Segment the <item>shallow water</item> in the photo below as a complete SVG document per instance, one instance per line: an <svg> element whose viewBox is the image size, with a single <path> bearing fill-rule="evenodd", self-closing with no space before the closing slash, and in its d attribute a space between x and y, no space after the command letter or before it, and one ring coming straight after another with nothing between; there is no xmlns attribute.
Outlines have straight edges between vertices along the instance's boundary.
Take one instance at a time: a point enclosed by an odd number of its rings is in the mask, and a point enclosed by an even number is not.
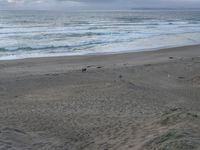
<svg viewBox="0 0 200 150"><path fill-rule="evenodd" d="M111 53L129 51L140 51L163 47L167 47L187 45L198 44L200 43L200 11L171 11L164 10L166 11L153 10L143 11L137 10L139 11L128 11L88 12L63 12L37 11L0 11L0 59L14 59L32 57L57 56L78 55L101 53Z"/></svg>

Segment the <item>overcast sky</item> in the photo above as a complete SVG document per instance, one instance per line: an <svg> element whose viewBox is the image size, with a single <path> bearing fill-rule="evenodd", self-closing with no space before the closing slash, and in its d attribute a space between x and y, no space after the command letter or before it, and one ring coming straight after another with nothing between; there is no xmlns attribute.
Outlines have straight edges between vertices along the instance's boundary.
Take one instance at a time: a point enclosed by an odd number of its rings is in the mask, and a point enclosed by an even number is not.
<svg viewBox="0 0 200 150"><path fill-rule="evenodd" d="M68 10L91 9L101 9L99 10L106 9L121 9L142 8L200 8L200 0L0 0L0 9L37 9L52 10L52 9L56 10L65 9L63 10Z"/></svg>

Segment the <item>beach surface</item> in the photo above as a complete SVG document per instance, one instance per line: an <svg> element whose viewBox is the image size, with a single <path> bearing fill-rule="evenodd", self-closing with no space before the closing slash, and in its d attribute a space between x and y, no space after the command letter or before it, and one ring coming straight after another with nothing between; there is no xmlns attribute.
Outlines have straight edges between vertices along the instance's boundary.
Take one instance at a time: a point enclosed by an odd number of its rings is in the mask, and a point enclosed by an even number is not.
<svg viewBox="0 0 200 150"><path fill-rule="evenodd" d="M156 51L103 55L74 56L68 57L31 58L18 60L10 60L0 61L0 150L91 150L177 150L200 149L200 45L164 49Z"/></svg>

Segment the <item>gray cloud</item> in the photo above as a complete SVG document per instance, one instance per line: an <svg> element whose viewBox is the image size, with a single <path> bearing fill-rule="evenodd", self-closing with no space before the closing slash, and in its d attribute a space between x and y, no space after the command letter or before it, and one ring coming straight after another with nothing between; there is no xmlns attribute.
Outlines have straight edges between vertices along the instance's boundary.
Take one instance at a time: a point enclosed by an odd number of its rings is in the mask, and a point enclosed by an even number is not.
<svg viewBox="0 0 200 150"><path fill-rule="evenodd" d="M200 0L0 0L0 9L121 9L140 8L144 7L155 8L162 8L166 7L173 8L179 7L178 8L184 7L185 8L194 8L199 7L200 9Z"/></svg>

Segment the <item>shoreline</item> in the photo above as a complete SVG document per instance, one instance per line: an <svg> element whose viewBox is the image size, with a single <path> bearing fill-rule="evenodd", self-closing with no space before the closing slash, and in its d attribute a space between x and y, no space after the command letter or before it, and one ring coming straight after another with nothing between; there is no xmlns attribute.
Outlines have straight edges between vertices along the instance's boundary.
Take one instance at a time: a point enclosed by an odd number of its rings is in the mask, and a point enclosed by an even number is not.
<svg viewBox="0 0 200 150"><path fill-rule="evenodd" d="M60 54L56 55L46 55L36 56L21 58L11 58L5 59L0 58L0 61L7 61L18 60L35 59L50 58L67 57L82 57L93 56L97 56L114 55L122 54L137 53L149 52L156 51L160 51L169 49L185 47L195 46L199 46L200 44L188 44L186 45L181 45L167 46L155 48L149 48L137 50L132 51L132 50L121 51L115 52L104 52L92 53L80 54L74 55L76 54L68 55L64 55Z"/></svg>
<svg viewBox="0 0 200 150"><path fill-rule="evenodd" d="M189 48L191 47L200 46L200 44L190 44L192 45L188 44L190 45L173 46L168 46L156 48L152 48L144 49L133 51L130 50L118 52L110 52L96 53L92 53L76 55L61 55L55 56L57 55L53 56L43 56L29 57L23 58L7 59L0 59L0 62L7 61L17 61L33 59L53 59L66 58L70 58L87 57L99 56L114 55L132 54L153 52L164 51L165 51L178 48L185 48L189 47Z"/></svg>
<svg viewBox="0 0 200 150"><path fill-rule="evenodd" d="M117 54L99 55L72 56L68 57L69 56L50 57L31 58L12 60L4 60L0 61L0 66L1 72L0 76L13 76L13 72L16 76L19 75L21 76L26 75L39 75L51 73L64 73L70 71L79 71L85 68L90 69L88 70L94 69L99 66L106 68L116 68L128 66L137 66L141 65L150 64L162 63L181 59L185 57L194 57L200 54L200 45L195 45L191 46L187 46L172 48L163 49L159 50L152 51L134 52ZM89 66L95 66L93 67L86 68ZM172 60L168 58L173 57Z"/></svg>

